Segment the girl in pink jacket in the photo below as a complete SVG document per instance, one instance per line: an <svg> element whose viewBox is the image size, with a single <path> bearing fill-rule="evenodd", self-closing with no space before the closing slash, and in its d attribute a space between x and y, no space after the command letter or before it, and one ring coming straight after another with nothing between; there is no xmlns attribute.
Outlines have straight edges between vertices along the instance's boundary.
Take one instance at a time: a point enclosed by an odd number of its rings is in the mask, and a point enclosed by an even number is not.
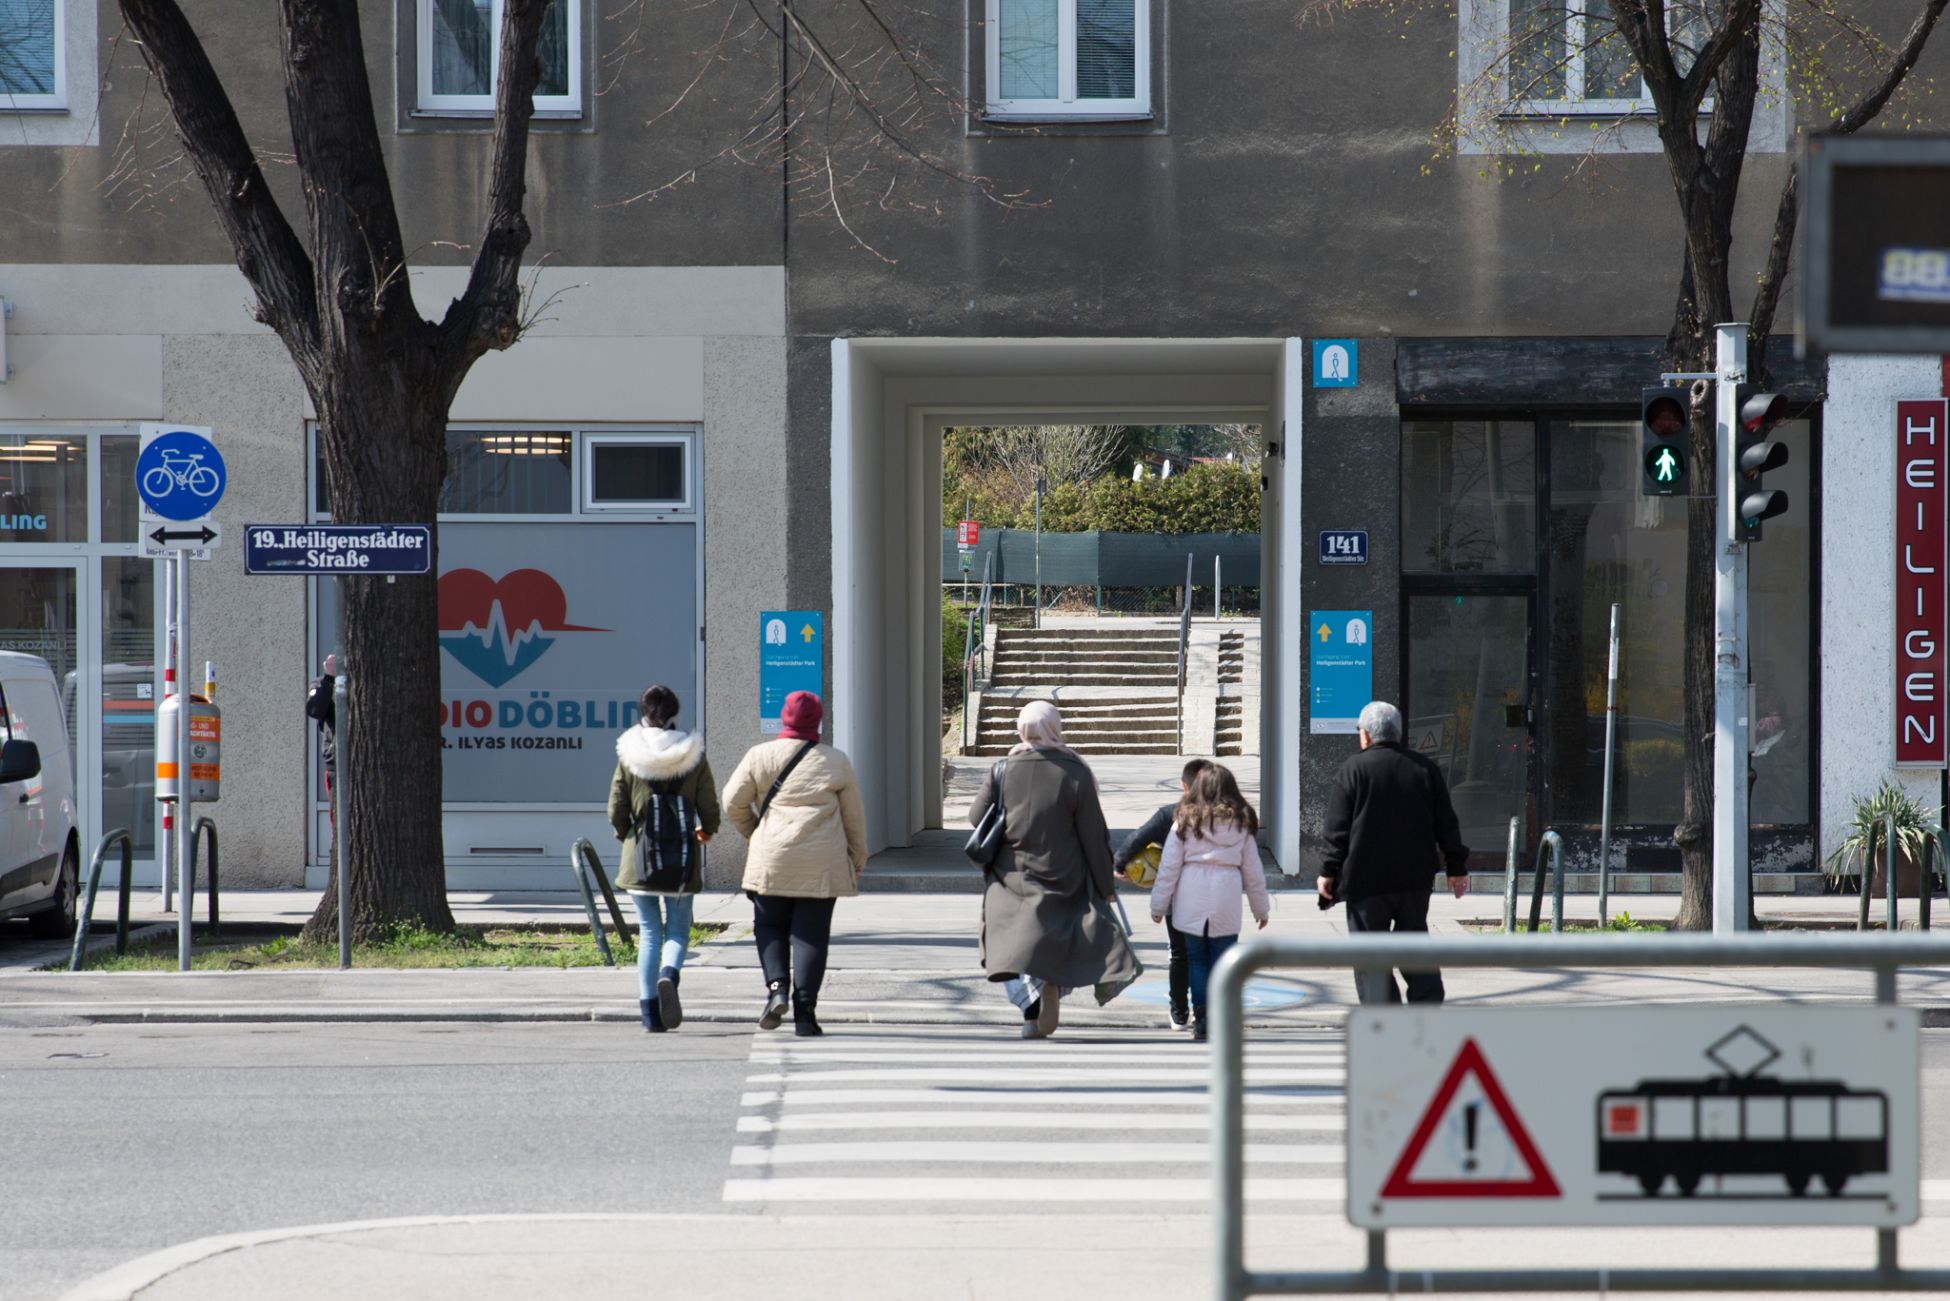
<svg viewBox="0 0 1950 1301"><path fill-rule="evenodd" d="M1269 900L1257 843L1258 818L1244 798L1230 769L1215 764L1196 775L1177 808L1151 895L1152 921L1161 923L1168 914L1187 944L1195 1041L1207 1039L1206 994L1210 974L1219 957L1235 942L1242 927L1241 893L1248 898L1257 925L1263 929L1269 920Z"/></svg>

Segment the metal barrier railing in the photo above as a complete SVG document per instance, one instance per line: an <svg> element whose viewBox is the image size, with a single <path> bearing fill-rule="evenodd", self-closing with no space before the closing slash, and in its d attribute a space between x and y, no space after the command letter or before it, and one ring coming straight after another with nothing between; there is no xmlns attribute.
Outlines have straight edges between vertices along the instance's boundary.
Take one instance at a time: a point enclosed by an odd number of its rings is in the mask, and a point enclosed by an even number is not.
<svg viewBox="0 0 1950 1301"><path fill-rule="evenodd" d="M622 914L594 846L586 837L580 837L571 845L569 864L580 894L593 937L606 965L615 966L615 959L602 926L589 882L589 876L593 876L600 889L616 927L619 941L628 933Z"/></svg>
<svg viewBox="0 0 1950 1301"><path fill-rule="evenodd" d="M105 855L112 845L120 844L120 874L115 951L118 955L126 952L129 926L129 905L132 880L133 844L131 833L122 827L107 832L98 844L91 860L84 900L79 910L68 971L73 972L79 970L85 942L91 927L91 921Z"/></svg>
<svg viewBox="0 0 1950 1301"><path fill-rule="evenodd" d="M1194 554L1187 552L1184 591L1178 638L1176 674L1176 712L1175 749L1182 754L1184 748L1184 706L1187 683L1189 650L1189 640L1193 603L1193 582Z"/></svg>
<svg viewBox="0 0 1950 1301"><path fill-rule="evenodd" d="M1743 1291L1950 1291L1950 1269L1903 1269L1897 1263L1897 1229L1877 1228L1875 1265L1864 1269L1710 1268L1575 1268L1394 1271L1387 1268L1386 1230L1368 1230L1367 1266L1355 1271L1249 1272L1244 1265L1244 986L1253 975L1269 968L1387 970L1396 968L1619 969L1695 967L1860 969L1873 972L1876 1003L1895 1004L1899 968L1950 967L1950 937L1731 935L1567 936L1544 949L1514 937L1365 936L1330 939L1256 939L1234 946L1213 969L1208 1005L1212 1015L1211 1083L1215 1224L1215 1298L1230 1301L1257 1295L1422 1292L1554 1292Z"/></svg>

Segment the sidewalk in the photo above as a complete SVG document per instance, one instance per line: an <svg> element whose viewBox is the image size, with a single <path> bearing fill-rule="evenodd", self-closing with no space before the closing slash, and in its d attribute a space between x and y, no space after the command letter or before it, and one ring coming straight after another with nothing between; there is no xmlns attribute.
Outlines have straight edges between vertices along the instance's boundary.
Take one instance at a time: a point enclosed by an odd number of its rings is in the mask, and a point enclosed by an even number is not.
<svg viewBox="0 0 1950 1301"><path fill-rule="evenodd" d="M36 945L12 935L0 947L0 1019L20 1021L632 1021L637 1017L634 969L306 970L129 974L37 972L31 966L66 957L66 944ZM887 894L843 900L838 909L829 975L819 1009L827 1023L1012 1024L1018 1016L979 970L980 897L972 894ZM1450 1001L1508 1004L1743 1003L1778 1000L1866 1003L1871 993L1868 974L1800 969L1563 972L1540 969L1455 972L1449 978ZM713 892L698 899L698 920L727 922L725 935L696 949L686 971L684 1002L690 1019L738 1024L755 1019L763 986L749 935L749 904L741 894ZM1249 985L1249 1025L1339 1024L1354 999L1350 975L1334 971L1268 974ZM1162 929L1149 924L1143 891L1125 890L1146 977L1107 1008L1096 1009L1083 994L1064 1002L1065 1021L1082 1026L1147 1027L1163 1023L1166 955ZM456 917L469 924L540 922L587 925L575 896L455 893ZM224 896L224 921L302 923L316 903L315 891L238 892ZM1271 936L1343 934L1343 910L1320 912L1307 892L1276 893ZM1902 999L1925 1008L1925 1024L1950 1024L1950 970L1908 973L1902 980ZM1765 900L1760 915L1853 925L1850 900L1802 897ZM1432 910L1433 929L1457 933L1467 921L1493 922L1501 903L1495 896L1440 897ZM1676 898L1633 899L1635 917L1671 916ZM1595 917L1595 898L1567 898L1569 916ZM149 891L137 916L147 924L162 921ZM1548 962L1549 936L1538 935L1539 964Z"/></svg>
<svg viewBox="0 0 1950 1301"><path fill-rule="evenodd" d="M256 1301L275 1279L275 1294L288 1301L366 1296L412 1296L421 1301L525 1301L528 1297L615 1296L631 1281L656 1280L681 1267L685 1291L734 1301L788 1296L797 1301L908 1301L952 1295L982 1301L1058 1301L1115 1296L1121 1301L1176 1301L1211 1294L1211 1223L1207 1215L1080 1214L1013 1219L951 1214L921 1217L690 1215L482 1216L323 1225L203 1239L140 1258L69 1290L64 1301ZM1390 1264L1397 1270L1627 1266L1865 1267L1872 1263L1872 1236L1860 1229L1614 1230L1399 1231L1390 1237ZM1346 1270L1364 1265L1365 1234L1333 1216L1248 1217L1248 1264L1254 1269ZM1902 1261L1912 1268L1950 1264L1950 1221L1927 1219L1903 1234ZM1420 1278L1408 1271L1402 1290L1420 1292Z"/></svg>

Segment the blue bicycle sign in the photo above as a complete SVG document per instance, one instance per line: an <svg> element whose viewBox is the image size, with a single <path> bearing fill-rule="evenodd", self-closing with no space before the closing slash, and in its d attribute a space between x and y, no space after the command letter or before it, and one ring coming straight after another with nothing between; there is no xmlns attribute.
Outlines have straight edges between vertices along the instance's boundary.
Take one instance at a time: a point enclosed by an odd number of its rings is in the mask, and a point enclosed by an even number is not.
<svg viewBox="0 0 1950 1301"><path fill-rule="evenodd" d="M223 495L226 481L225 464L215 445L200 433L174 428L145 441L135 468L136 484L145 508L156 516L171 520L192 520L208 515Z"/></svg>

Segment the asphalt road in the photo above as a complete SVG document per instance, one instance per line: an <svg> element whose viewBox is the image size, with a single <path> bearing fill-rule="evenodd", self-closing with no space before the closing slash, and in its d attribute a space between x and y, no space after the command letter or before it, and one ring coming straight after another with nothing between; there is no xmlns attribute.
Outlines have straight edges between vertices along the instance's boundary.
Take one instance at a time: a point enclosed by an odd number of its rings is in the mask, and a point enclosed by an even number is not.
<svg viewBox="0 0 1950 1301"><path fill-rule="evenodd" d="M0 1029L0 1298L43 1299L133 1256L198 1236L271 1226L432 1213L713 1210L719 1205L750 1048L750 1031L703 1024L652 1040L632 1025L124 1026Z"/></svg>
<svg viewBox="0 0 1950 1301"><path fill-rule="evenodd" d="M780 1167L784 1182L750 1184L762 1171L733 1155L776 1162L796 1154L804 1136L788 1133L771 1145L741 1132L741 1117L774 1072L802 1055L788 1036L767 1036L756 1055L750 1030L701 1024L653 1040L620 1023L619 1024L28 1026L0 1029L0 1206L0 1298L54 1299L76 1282L149 1251L206 1235L272 1227L423 1214L589 1211L729 1213L819 1209L780 1202L802 1191L824 1203L829 1175L883 1178L888 1214L933 1217L959 1208L958 1180L1009 1173L933 1158L896 1167ZM1015 1044L987 1027L920 1032L922 1042L1001 1072L990 1088L1014 1087L1079 1054L1163 1054L1193 1067L1203 1056L1185 1040L1154 1031L1092 1046L1084 1034L1015 1060ZM1950 1174L1950 1031L1924 1031L1924 1178ZM1107 1135L1134 1149L1121 1168L1101 1165L1106 1150L1039 1162L1057 1180L1162 1179L1182 1173L1135 1150L1140 1144L1200 1142L1196 1126L1188 1131ZM847 1053L867 1053L858 1069L877 1077L900 1069L903 1050L876 1046L911 1031L838 1031L810 1061L846 1069ZM978 1147L993 1161L997 1138L1040 1145L1057 1135L1036 1130L990 1135L950 1127L915 1140ZM1331 1047L1335 1035L1315 1031L1270 1037L1264 1049L1297 1058ZM1143 1076L1113 1065L1105 1079L1144 1089ZM844 1074L813 1088L861 1089ZM1026 1122L1039 1101L1025 1097L1013 1115ZM1060 1212L1089 1214L1088 1198Z"/></svg>

